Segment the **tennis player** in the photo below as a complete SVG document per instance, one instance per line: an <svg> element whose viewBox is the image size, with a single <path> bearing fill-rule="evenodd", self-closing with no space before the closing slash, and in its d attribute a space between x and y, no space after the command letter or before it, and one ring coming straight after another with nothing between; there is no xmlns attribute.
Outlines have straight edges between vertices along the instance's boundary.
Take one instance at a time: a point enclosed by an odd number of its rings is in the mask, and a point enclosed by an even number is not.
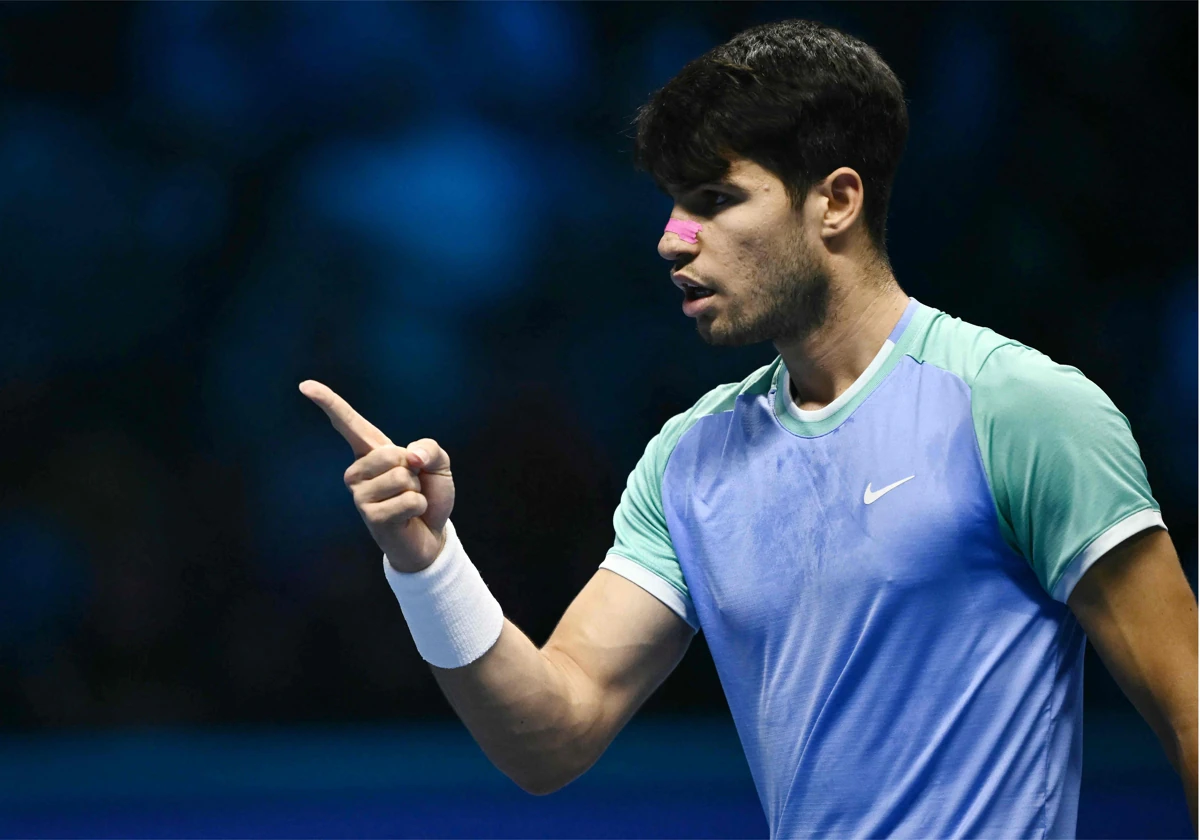
<svg viewBox="0 0 1200 840"><path fill-rule="evenodd" d="M893 275L884 246L889 189L906 139L908 119L900 81L871 47L826 25L789 21L752 28L689 64L641 109L638 128L638 159L675 202L658 248L704 341L727 346L772 341L779 358L735 384L720 386L664 425L634 469L615 515L615 544L541 650L508 620L472 565L449 519L455 498L449 455L431 438L398 447L323 384L301 384L355 450L344 480L384 556L384 568L419 649L457 713L494 764L530 793L552 793L583 773L681 659L695 631L705 632L773 837L1073 837L1081 773L1082 671L1085 634L1180 771L1195 820L1197 779L1197 606L1154 499L1128 422L1101 390L1072 367L908 297Z"/></svg>

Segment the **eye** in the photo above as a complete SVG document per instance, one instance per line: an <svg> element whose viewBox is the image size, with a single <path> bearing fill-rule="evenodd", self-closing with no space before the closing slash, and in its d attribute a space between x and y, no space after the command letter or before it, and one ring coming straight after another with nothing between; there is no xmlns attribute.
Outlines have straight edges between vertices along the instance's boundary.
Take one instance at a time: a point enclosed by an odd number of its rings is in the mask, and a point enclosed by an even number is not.
<svg viewBox="0 0 1200 840"><path fill-rule="evenodd" d="M702 189L693 193L685 203L690 211L699 215L712 215L732 203L732 197L726 193L710 189Z"/></svg>

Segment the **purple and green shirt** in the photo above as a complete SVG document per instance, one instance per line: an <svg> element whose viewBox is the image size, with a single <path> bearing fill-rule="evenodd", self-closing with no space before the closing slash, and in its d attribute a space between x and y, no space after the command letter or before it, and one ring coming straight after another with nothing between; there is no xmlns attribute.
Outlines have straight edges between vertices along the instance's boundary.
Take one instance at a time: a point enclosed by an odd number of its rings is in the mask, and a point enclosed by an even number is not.
<svg viewBox="0 0 1200 840"><path fill-rule="evenodd" d="M664 426L635 467L614 517L616 541L602 565L647 590L707 638L773 837L1074 837L1081 766L1083 632L1064 602L1089 566L1125 538L1163 523L1127 420L1095 383L1031 348L912 300L875 359L849 389L820 411L801 411L791 399L787 371L780 358L736 384L718 387Z"/></svg>

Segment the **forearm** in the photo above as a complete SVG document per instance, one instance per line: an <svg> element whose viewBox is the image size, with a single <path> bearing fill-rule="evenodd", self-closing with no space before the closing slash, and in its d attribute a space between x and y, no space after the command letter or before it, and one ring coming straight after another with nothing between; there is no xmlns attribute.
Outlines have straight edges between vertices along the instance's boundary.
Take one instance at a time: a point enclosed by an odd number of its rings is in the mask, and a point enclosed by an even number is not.
<svg viewBox="0 0 1200 840"><path fill-rule="evenodd" d="M433 440L426 437L399 448L328 387L308 379L299 390L320 407L357 456L343 477L367 528L384 554L383 568L421 657L430 663L445 695L490 759L523 788L534 793L551 792L582 773L597 757L636 705L629 701L601 723L599 691L570 654L548 647L543 653L507 618L465 552L449 519L455 499L449 455ZM650 660L649 680L626 679L617 699L632 701L663 678ZM635 608L630 629L635 638L655 634L655 623L638 624L641 615ZM650 645L650 649L672 656L675 648ZM625 671L618 657L616 671Z"/></svg>
<svg viewBox="0 0 1200 840"><path fill-rule="evenodd" d="M529 793L542 794L558 789L585 771L598 757L601 749L594 724L599 718L594 700L589 697L579 673L554 653L540 651L519 628L505 618L503 630L494 646L480 658L466 666L449 669L433 667L433 673L449 702L491 762Z"/></svg>
<svg viewBox="0 0 1200 840"><path fill-rule="evenodd" d="M1175 731L1173 741L1169 744L1163 744L1182 781L1194 829L1197 828L1198 747L1196 722L1193 718L1190 724L1182 726Z"/></svg>
<svg viewBox="0 0 1200 840"><path fill-rule="evenodd" d="M540 651L504 614L465 552L450 521L445 522L445 537L434 561L417 572L400 572L385 558L385 575L399 602L419 652L430 665L449 702L493 764L530 793L548 793L573 779L593 763L605 746L596 741L599 702L593 683L568 655L549 647Z"/></svg>

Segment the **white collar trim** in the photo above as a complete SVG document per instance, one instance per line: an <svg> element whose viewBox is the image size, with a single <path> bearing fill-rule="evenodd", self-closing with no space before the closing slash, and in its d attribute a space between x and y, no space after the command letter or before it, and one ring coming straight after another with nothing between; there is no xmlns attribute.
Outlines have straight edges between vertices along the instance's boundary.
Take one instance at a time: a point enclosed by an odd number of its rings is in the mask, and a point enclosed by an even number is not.
<svg viewBox="0 0 1200 840"><path fill-rule="evenodd" d="M796 405L791 394L790 376L784 364L780 386L786 409L790 415L802 422L814 422L823 420L833 415L855 397L866 385L886 361L895 346L895 342L887 339L869 365L844 392L822 408L814 410L803 410Z"/></svg>

